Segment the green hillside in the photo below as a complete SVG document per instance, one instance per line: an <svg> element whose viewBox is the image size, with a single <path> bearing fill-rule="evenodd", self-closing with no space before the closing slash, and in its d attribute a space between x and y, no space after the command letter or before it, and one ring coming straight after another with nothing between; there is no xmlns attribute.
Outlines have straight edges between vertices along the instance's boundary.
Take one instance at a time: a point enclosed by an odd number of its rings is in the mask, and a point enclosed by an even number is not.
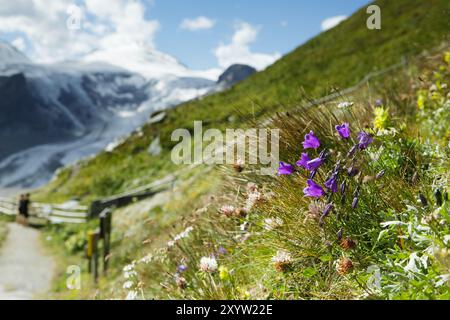
<svg viewBox="0 0 450 320"><path fill-rule="evenodd" d="M98 225L96 218L81 226L53 225L45 229L48 242L60 260L54 298L207 299L450 299L449 233L450 219L448 195L450 176L450 55L448 37L449 1L401 1L378 1L382 12L382 30L367 31L365 10L361 10L337 27L318 36L289 54L265 71L254 75L230 90L181 105L169 111L163 122L145 126L130 137L111 153L104 153L61 171L58 177L33 197L59 202L76 196L85 202L147 183L180 169L170 161L170 134L176 128L192 128L194 120L204 120L209 127L232 128L260 125L269 115L275 127L281 129L280 160L292 164L296 171L280 176L262 176L246 165L241 172L230 166L199 166L184 170L172 187L148 198L114 210L109 272L94 284L83 266L83 288L78 291L67 291L65 265L84 265L87 232ZM408 58L408 64L367 82L349 95L309 108L302 102L355 84L369 73L398 63L404 57ZM313 177L324 191L319 197L311 198L305 189L311 176L309 169L295 166L303 151L317 158L322 150L328 155ZM302 143L311 129L320 140L320 149L302 149ZM148 145L159 136L164 150L158 158L147 154ZM335 125L349 123L351 135L345 139L336 132ZM362 130L374 140L362 147L358 136ZM325 184L331 178L338 179L339 188L334 191ZM343 101L353 101L353 107L338 108L337 104Z"/></svg>
<svg viewBox="0 0 450 320"><path fill-rule="evenodd" d="M222 128L226 126L234 128L245 125L246 121L279 110L287 110L297 105L305 96L309 98L320 97L336 88L344 88L356 83L368 73L399 62L402 57L410 57L438 45L448 38L450 3L445 0L433 0L391 1L375 1L381 8L382 30L367 30L366 25L367 16L364 7L335 28L317 36L284 57L272 66L237 85L228 91L183 104L169 111L164 123L144 126L142 135L137 134L133 135L112 153L102 153L96 157L73 167L62 170L58 177L41 191L36 197L43 199L60 201L74 197L86 200L91 200L99 196L110 195L151 181L175 169L169 158L171 148L174 143L170 141L170 135L175 128L192 128L194 120L203 120L208 126ZM151 157L146 151L151 141L160 135L163 151L159 157Z"/></svg>

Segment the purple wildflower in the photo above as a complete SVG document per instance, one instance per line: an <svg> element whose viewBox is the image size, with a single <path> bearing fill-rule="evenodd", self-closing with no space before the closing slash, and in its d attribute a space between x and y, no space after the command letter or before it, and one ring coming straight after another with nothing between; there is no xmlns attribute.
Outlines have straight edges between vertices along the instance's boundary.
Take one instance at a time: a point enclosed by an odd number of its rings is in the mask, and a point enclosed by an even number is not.
<svg viewBox="0 0 450 320"><path fill-rule="evenodd" d="M287 163L281 162L279 162L279 166L278 173L279 177L281 175L289 175L293 173L294 171L294 167L291 165Z"/></svg>
<svg viewBox="0 0 450 320"><path fill-rule="evenodd" d="M338 175L334 174L327 180L326 180L324 184L326 188L330 190L334 193L336 193L338 190L337 176Z"/></svg>
<svg viewBox="0 0 450 320"><path fill-rule="evenodd" d="M331 203L330 203L326 205L321 216L319 220L319 225L322 226L324 222L324 220L330 213L333 208L333 204Z"/></svg>
<svg viewBox="0 0 450 320"><path fill-rule="evenodd" d="M183 264L182 264L178 266L177 269L178 272L181 273L187 270L187 266Z"/></svg>
<svg viewBox="0 0 450 320"><path fill-rule="evenodd" d="M367 148L369 144L371 144L373 140L372 136L369 134L363 131L362 131L358 133L358 146L360 150L363 150Z"/></svg>
<svg viewBox="0 0 450 320"><path fill-rule="evenodd" d="M300 160L296 162L297 165L303 167L308 170L310 171L314 171L318 169L323 163L325 159L324 154L325 153L321 153L318 158L316 158L311 160L309 157L307 153L302 153L301 158Z"/></svg>
<svg viewBox="0 0 450 320"><path fill-rule="evenodd" d="M317 198L323 196L325 193L321 186L316 183L311 179L307 179L308 187L304 188L303 193L304 191L305 196L310 197L315 197Z"/></svg>
<svg viewBox="0 0 450 320"><path fill-rule="evenodd" d="M227 250L223 247L221 245L218 249L218 253L219 255L223 255L227 254Z"/></svg>
<svg viewBox="0 0 450 320"><path fill-rule="evenodd" d="M313 131L310 131L310 133L305 135L305 139L303 143L303 145L304 149L313 148L311 149L316 149L320 146L320 142L319 139L315 136Z"/></svg>
<svg viewBox="0 0 450 320"><path fill-rule="evenodd" d="M344 123L341 125L336 125L335 128L339 134L342 138L347 139L350 137L350 130L349 125L348 123Z"/></svg>
<svg viewBox="0 0 450 320"><path fill-rule="evenodd" d="M319 157L317 158L316 158L307 162L307 166L306 168L311 171L314 171L318 169L323 163L325 159L323 157Z"/></svg>
<svg viewBox="0 0 450 320"><path fill-rule="evenodd" d="M375 101L375 105L378 106L382 106L383 104L383 100L382 99L378 99Z"/></svg>
<svg viewBox="0 0 450 320"><path fill-rule="evenodd" d="M304 167L305 169L309 168L307 166L307 164L311 159L309 157L307 153L303 153L301 154L301 158L300 160L296 162L297 166Z"/></svg>

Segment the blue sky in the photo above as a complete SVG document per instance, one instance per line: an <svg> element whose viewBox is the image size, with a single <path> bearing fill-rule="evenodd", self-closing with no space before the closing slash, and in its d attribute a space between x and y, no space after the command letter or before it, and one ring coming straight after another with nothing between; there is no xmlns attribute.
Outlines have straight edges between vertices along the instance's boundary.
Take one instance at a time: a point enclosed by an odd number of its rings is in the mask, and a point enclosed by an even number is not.
<svg viewBox="0 0 450 320"><path fill-rule="evenodd" d="M197 69L211 68L217 64L212 50L220 44L229 42L234 32L233 26L236 21L245 21L260 28L257 39L252 45L252 51L271 53L277 51L284 54L292 50L302 43L321 32L321 22L327 18L340 15L350 15L356 10L370 2L366 0L303 0L229 0L225 1L211 0L165 0L161 1L157 0L149 11L149 15L161 20L161 28L155 39L158 48L175 56L190 67ZM216 25L212 29L193 32L179 28L180 21L187 17L196 17L205 16L217 20ZM287 22L287 26L282 26L283 22Z"/></svg>
<svg viewBox="0 0 450 320"><path fill-rule="evenodd" d="M250 63L260 70L322 31L323 21L334 17L338 20L351 14L358 9L368 4L368 0L191 0L20 0L11 1L0 0L0 38L10 42L34 60L41 62L53 62L65 60L85 58L95 51L110 52L127 43L143 45L151 51L172 55L192 70L215 70L215 74L233 63ZM76 29L69 28L68 19L76 15L81 22ZM114 60L119 56L124 61L133 57L121 57L116 53L102 55Z"/></svg>

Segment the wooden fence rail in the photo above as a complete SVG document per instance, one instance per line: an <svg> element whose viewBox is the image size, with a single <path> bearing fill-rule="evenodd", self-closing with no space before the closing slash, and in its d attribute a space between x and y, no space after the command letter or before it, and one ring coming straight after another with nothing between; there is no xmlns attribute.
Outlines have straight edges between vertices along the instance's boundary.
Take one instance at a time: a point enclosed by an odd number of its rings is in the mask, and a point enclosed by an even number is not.
<svg viewBox="0 0 450 320"><path fill-rule="evenodd" d="M97 200L93 201L90 208L89 213L89 217L92 218L98 217L99 215L104 209L114 207L121 207L127 205L135 200L141 200L145 198L150 197L161 191L166 189L170 187L176 179L176 175L170 175L162 179L141 187L119 194L110 197Z"/></svg>
<svg viewBox="0 0 450 320"><path fill-rule="evenodd" d="M63 223L73 223L78 224L87 222L89 208L86 206L74 205L76 206L69 206L49 204L35 202L31 202L29 209L29 214L31 218L47 221L54 224ZM18 201L8 198L0 198L0 213L8 215L17 215L18 211Z"/></svg>

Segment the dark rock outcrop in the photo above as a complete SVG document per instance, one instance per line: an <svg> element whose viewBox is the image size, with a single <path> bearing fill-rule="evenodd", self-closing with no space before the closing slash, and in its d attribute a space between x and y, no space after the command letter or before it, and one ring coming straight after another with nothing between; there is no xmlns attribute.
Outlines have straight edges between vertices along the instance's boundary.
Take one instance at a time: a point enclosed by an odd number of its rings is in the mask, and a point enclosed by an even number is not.
<svg viewBox="0 0 450 320"><path fill-rule="evenodd" d="M217 84L222 88L228 88L241 81L247 78L253 74L257 72L257 70L251 66L240 64L234 64L225 70L219 78Z"/></svg>

